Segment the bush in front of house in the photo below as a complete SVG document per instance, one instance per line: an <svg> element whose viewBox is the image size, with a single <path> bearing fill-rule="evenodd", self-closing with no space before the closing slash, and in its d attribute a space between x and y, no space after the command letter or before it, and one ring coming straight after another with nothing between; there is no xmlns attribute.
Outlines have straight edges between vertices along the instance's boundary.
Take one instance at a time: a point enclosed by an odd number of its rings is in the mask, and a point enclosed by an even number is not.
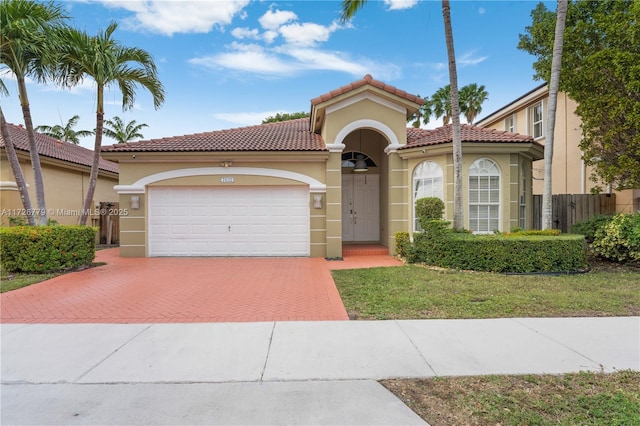
<svg viewBox="0 0 640 426"><path fill-rule="evenodd" d="M587 253L584 237L576 235L549 236L479 235L451 232L427 232L414 234L414 244L407 249L407 261L411 263L421 263L453 269L508 273L561 272L570 272L584 270L587 266Z"/></svg>
<svg viewBox="0 0 640 426"><path fill-rule="evenodd" d="M632 214L620 214L613 216L613 218L598 229L595 232L591 248L595 254L605 259L617 262L640 262L640 213Z"/></svg>
<svg viewBox="0 0 640 426"><path fill-rule="evenodd" d="M417 217L421 228L425 229L430 221L437 220L441 220L443 216L445 207L444 202L440 198L434 197L424 197L416 200L415 211Z"/></svg>
<svg viewBox="0 0 640 426"><path fill-rule="evenodd" d="M71 269L91 264L95 257L96 228L84 226L23 226L0 228L0 261L4 270L8 272L23 272L36 273Z"/></svg>
<svg viewBox="0 0 640 426"><path fill-rule="evenodd" d="M594 241L596 233L613 220L613 215L598 215L590 218L584 221L575 224L571 226L570 233L573 234L579 234L584 235L588 243L590 243Z"/></svg>

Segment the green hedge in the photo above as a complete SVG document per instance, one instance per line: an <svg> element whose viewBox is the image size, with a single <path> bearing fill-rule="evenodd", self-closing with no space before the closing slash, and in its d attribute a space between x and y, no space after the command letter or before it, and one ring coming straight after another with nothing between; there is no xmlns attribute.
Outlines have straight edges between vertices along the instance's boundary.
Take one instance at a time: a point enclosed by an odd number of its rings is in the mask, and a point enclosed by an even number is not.
<svg viewBox="0 0 640 426"><path fill-rule="evenodd" d="M95 257L95 243L97 230L91 227L83 226L23 226L4 228L0 228L0 259L3 269L8 272L44 272L70 269L91 264Z"/></svg>
<svg viewBox="0 0 640 426"><path fill-rule="evenodd" d="M414 243L406 249L408 263L421 263L454 269L509 273L558 272L571 272L585 269L588 266L586 244L583 236L573 235L551 236L481 235L473 235L465 233L457 233L447 229L431 229L426 232L414 234Z"/></svg>

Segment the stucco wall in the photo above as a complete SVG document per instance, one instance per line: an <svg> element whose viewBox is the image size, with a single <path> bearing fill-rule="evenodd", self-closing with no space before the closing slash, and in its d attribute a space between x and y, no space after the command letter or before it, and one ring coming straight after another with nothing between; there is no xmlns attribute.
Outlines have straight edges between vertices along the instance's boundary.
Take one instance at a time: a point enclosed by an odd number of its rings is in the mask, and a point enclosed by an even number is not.
<svg viewBox="0 0 640 426"><path fill-rule="evenodd" d="M68 166L61 162L49 160L41 156L41 165L44 182L45 198L49 218L56 220L59 224L70 225L77 224L78 216L81 211L89 180L89 168L75 165ZM102 172L98 178L92 210L98 202L117 201L119 196L113 188L118 182L117 176L106 176ZM16 215L23 206L17 190L3 189L0 193L3 214L0 218L2 226L8 225L8 217ZM28 187L33 209L38 209L32 170L29 160L21 159L21 166ZM3 151L1 162L1 181L6 182L14 182L14 177ZM89 219L87 225L98 224Z"/></svg>
<svg viewBox="0 0 640 426"><path fill-rule="evenodd" d="M609 190L603 183L591 181L592 168L584 166L582 159L582 152L579 147L581 136L581 120L575 113L577 103L568 97L565 92L559 92L558 97L557 112L554 135L554 152L552 170L552 194L577 194L590 193L596 186L605 191ZM528 97L499 111L487 120L480 123L483 127L505 130L505 119L515 113L516 119L516 132L527 135L531 133L528 126L528 108L542 101L544 106L544 122L546 126L546 120L548 95L545 89L540 89ZM638 197L634 195L634 190L612 191L616 193L616 212L629 212L638 211ZM544 165L544 160L540 160L533 163L533 193L538 195L543 193ZM544 136L536 140L544 145L545 140Z"/></svg>

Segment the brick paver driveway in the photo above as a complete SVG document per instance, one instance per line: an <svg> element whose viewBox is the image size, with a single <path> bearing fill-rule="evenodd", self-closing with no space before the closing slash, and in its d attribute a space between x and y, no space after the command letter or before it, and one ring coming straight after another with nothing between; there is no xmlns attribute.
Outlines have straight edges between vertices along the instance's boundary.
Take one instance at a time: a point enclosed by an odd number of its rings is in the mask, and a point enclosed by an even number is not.
<svg viewBox="0 0 640 426"><path fill-rule="evenodd" d="M97 252L96 261L109 264L60 276L50 280L0 295L0 310L2 323L95 323L224 322L305 320L344 320L348 317L329 271L328 261L315 258L119 258L119 249L110 249Z"/></svg>

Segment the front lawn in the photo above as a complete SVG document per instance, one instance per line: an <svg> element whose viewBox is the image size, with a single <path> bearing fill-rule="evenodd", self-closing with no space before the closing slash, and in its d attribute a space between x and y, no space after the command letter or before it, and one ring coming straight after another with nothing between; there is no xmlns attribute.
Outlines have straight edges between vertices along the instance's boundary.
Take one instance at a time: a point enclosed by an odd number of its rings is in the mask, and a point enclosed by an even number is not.
<svg viewBox="0 0 640 426"><path fill-rule="evenodd" d="M559 375L495 376L422 379L385 380L380 382L432 426L483 425L582 425L635 426L640 425L640 394L637 387L640 382L640 372L623 371L612 374L587 372Z"/></svg>
<svg viewBox="0 0 640 426"><path fill-rule="evenodd" d="M65 273L63 272L55 272L42 274L20 273L6 273L0 269L0 293L18 289L26 286L50 279Z"/></svg>
<svg viewBox="0 0 640 426"><path fill-rule="evenodd" d="M640 272L632 269L600 269L584 274L555 276L543 275L507 275L491 273L461 272L434 269L417 265L407 265L399 267L343 270L337 270L332 273L345 307L352 319L446 319L469 318L533 317L610 316L629 316L640 315Z"/></svg>

